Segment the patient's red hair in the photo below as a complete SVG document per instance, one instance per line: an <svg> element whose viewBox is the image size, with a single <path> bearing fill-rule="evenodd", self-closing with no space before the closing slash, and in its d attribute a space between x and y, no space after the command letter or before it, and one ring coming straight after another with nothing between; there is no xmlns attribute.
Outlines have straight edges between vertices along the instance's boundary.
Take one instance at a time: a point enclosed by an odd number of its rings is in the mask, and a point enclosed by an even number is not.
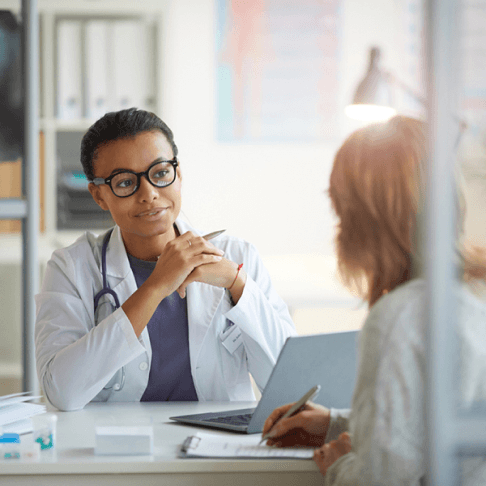
<svg viewBox="0 0 486 486"><path fill-rule="evenodd" d="M329 193L332 205L339 219L336 243L339 273L345 284L359 293L368 303L370 307L384 294L413 278L413 262L418 259L417 242L417 216L423 201L427 154L426 125L418 120L398 115L385 123L374 124L358 130L349 136L336 155L330 179ZM461 258L466 282L486 278L486 258L484 249L477 248L462 252ZM459 219L463 219L464 208L460 209Z"/></svg>

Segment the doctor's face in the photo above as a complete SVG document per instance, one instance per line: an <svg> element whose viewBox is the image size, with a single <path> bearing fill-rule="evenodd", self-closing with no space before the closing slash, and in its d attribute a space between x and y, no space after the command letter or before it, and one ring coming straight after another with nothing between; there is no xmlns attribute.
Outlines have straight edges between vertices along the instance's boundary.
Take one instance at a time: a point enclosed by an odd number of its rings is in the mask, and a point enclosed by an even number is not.
<svg viewBox="0 0 486 486"><path fill-rule="evenodd" d="M117 197L112 191L108 184L99 185L89 184L89 189L94 199L102 209L110 211L115 222L120 228L125 241L134 237L150 237L165 234L170 237L173 235L173 224L181 209L181 183L179 166L177 172L175 181L166 187L156 187L149 182L145 176L140 177L140 186L135 193L127 197ZM95 177L105 179L122 170L129 170L137 173L145 171L155 162L161 160L172 160L174 156L171 146L162 132L156 130L140 133L133 138L121 139L108 143L100 148L94 164Z"/></svg>

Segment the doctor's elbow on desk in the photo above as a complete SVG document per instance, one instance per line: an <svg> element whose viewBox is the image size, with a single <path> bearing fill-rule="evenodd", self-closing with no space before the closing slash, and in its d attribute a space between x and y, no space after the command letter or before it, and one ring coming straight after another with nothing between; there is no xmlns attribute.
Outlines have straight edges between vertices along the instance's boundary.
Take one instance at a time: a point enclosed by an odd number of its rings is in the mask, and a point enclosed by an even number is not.
<svg viewBox="0 0 486 486"><path fill-rule="evenodd" d="M73 393L63 387L56 386L53 384L48 383L48 379L44 375L44 378L40 380L42 389L47 400L50 404L59 410L65 412L75 411L84 408L86 402L79 400L75 393Z"/></svg>

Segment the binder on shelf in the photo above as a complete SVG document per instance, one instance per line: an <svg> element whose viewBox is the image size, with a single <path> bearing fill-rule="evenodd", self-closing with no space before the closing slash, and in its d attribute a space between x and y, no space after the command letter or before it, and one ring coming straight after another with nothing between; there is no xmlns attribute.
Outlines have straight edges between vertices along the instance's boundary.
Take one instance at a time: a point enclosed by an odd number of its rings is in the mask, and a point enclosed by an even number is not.
<svg viewBox="0 0 486 486"><path fill-rule="evenodd" d="M58 76L57 99L57 118L65 120L81 119L83 111L82 107L83 103L82 96L82 60L81 53L82 39L81 22L74 20L59 20L57 27L57 58Z"/></svg>
<svg viewBox="0 0 486 486"><path fill-rule="evenodd" d="M104 115L107 111L110 111L109 100L109 22L102 20L92 20L85 23L85 41L86 69L85 76L86 80L85 84L86 90L86 117L93 119L98 119Z"/></svg>
<svg viewBox="0 0 486 486"><path fill-rule="evenodd" d="M153 93L151 68L155 63L150 59L154 55L150 39L151 31L143 21L133 20L122 20L112 23L112 40L111 45L113 49L112 58L114 63L113 78L116 110L128 108L132 106L146 108L150 103Z"/></svg>

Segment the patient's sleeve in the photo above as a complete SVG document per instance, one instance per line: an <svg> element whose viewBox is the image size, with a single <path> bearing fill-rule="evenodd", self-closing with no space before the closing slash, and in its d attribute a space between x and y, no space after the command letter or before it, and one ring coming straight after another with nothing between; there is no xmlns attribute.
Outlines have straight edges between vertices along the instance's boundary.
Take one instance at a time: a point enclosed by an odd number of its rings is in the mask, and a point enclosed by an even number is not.
<svg viewBox="0 0 486 486"><path fill-rule="evenodd" d="M335 409L331 408L331 419L328 431L326 437L325 442L327 443L338 438L341 433L349 431L349 421L350 409Z"/></svg>

